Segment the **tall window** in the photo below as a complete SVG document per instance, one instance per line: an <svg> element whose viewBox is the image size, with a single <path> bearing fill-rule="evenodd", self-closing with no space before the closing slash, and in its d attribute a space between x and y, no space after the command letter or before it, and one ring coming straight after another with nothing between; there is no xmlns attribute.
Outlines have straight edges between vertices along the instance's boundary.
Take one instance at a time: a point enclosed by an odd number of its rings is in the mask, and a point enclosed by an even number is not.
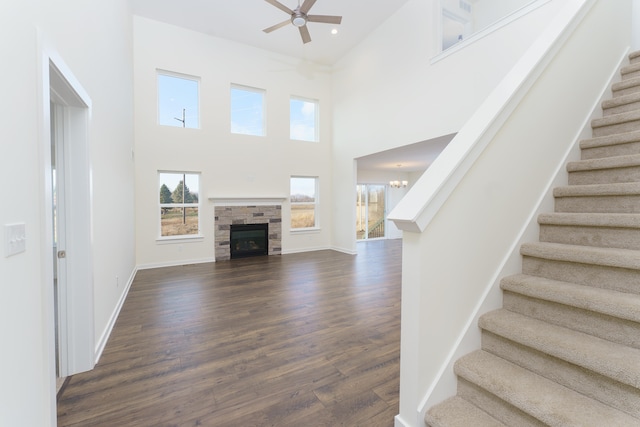
<svg viewBox="0 0 640 427"><path fill-rule="evenodd" d="M236 85L231 85L231 133L259 136L265 136L265 131L264 90Z"/></svg>
<svg viewBox="0 0 640 427"><path fill-rule="evenodd" d="M199 128L199 78L162 71L158 71L157 77L158 97L158 123L161 125L188 128Z"/></svg>
<svg viewBox="0 0 640 427"><path fill-rule="evenodd" d="M199 173L173 172L159 172L160 237L183 236L199 236Z"/></svg>
<svg viewBox="0 0 640 427"><path fill-rule="evenodd" d="M294 97L290 97L290 139L295 140L308 141L315 142L319 141L318 133L318 101Z"/></svg>
<svg viewBox="0 0 640 427"><path fill-rule="evenodd" d="M297 230L314 228L318 227L318 216L317 212L318 204L318 178L314 177L291 177L290 184L291 220L291 230Z"/></svg>

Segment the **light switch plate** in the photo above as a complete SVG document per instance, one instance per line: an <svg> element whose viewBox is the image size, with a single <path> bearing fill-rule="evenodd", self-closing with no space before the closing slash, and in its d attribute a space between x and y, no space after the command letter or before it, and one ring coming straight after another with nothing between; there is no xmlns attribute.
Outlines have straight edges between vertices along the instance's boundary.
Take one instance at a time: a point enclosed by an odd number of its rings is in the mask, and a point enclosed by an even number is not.
<svg viewBox="0 0 640 427"><path fill-rule="evenodd" d="M19 223L17 224L8 224L4 226L5 230L5 257L7 257L26 251L26 227L24 223Z"/></svg>

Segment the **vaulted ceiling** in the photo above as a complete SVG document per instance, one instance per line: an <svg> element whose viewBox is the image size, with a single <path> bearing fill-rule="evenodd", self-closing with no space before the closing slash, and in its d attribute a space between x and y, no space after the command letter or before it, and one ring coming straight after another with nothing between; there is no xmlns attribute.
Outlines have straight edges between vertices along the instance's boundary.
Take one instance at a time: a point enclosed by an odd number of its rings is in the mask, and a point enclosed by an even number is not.
<svg viewBox="0 0 640 427"><path fill-rule="evenodd" d="M304 60L301 64L314 63L331 66L405 4L409 0L316 0L308 15L342 15L342 23L338 25L311 22L307 24L312 41L304 44L298 29L290 23L270 33L264 33L264 29L290 19L287 13L264 0L131 0L134 14L199 32L253 46ZM452 136L402 147L358 159L358 169L393 170L407 172L424 170L435 158ZM293 10L298 6L298 0L279 0L281 4ZM330 33L335 27L337 34Z"/></svg>
<svg viewBox="0 0 640 427"><path fill-rule="evenodd" d="M342 16L342 23L338 25L309 22L307 25L312 41L304 45L297 28L290 24L267 34L263 30L291 18L287 13L263 0L131 0L134 14L215 36L326 65L332 65L385 20L405 4L408 0L316 0L308 15L335 15ZM298 0L280 0L281 4L292 10L298 6ZM339 31L334 35L330 32L334 28Z"/></svg>

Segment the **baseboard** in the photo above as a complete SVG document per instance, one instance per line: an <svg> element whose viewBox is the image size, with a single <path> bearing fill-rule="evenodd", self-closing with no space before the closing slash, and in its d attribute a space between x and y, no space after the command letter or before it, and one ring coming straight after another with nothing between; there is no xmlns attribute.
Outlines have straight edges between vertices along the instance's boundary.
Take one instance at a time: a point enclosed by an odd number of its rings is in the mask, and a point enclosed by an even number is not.
<svg viewBox="0 0 640 427"><path fill-rule="evenodd" d="M132 272L113 312L106 327L96 345L94 359L94 363L97 364L107 343L120 312L128 294L138 269L136 266Z"/></svg>
<svg viewBox="0 0 640 427"><path fill-rule="evenodd" d="M394 427L410 427L410 424L405 422L401 417L400 415L396 415L394 418Z"/></svg>
<svg viewBox="0 0 640 427"><path fill-rule="evenodd" d="M333 246L328 249L330 249L339 252L351 255L357 255L357 250L352 250Z"/></svg>
<svg viewBox="0 0 640 427"><path fill-rule="evenodd" d="M301 253L318 251L323 250L331 250L332 248L327 246L324 246L320 247L310 247L298 249L287 250L283 250L282 253L284 255L288 254Z"/></svg>
<svg viewBox="0 0 640 427"><path fill-rule="evenodd" d="M183 260L166 262L142 264L137 266L137 270L142 270L158 268L180 266L196 264L209 263L215 262L215 258L211 257L210 258L206 258L190 260Z"/></svg>

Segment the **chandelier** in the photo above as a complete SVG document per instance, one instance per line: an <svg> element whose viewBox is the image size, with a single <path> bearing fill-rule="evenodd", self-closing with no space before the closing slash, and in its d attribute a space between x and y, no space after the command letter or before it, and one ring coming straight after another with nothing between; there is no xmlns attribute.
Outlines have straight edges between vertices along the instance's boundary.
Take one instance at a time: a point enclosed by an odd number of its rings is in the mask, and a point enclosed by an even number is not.
<svg viewBox="0 0 640 427"><path fill-rule="evenodd" d="M397 180L393 180L389 182L390 187L395 188L407 187L408 183L408 181L404 180L401 181Z"/></svg>

